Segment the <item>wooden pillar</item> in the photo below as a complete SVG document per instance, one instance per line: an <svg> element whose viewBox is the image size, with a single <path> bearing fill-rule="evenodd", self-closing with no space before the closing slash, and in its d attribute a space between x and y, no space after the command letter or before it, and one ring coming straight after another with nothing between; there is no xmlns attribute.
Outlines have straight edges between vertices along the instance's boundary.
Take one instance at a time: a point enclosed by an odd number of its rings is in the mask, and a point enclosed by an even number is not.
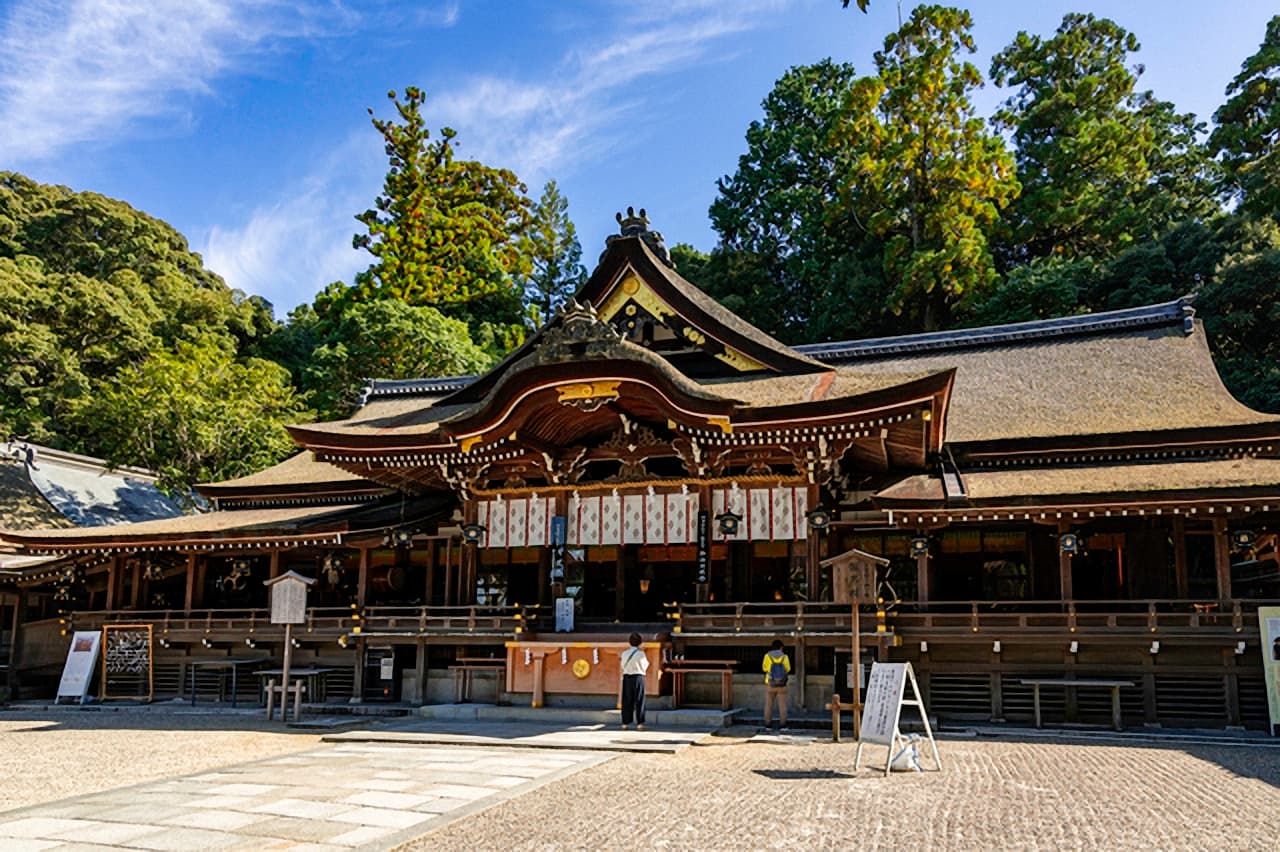
<svg viewBox="0 0 1280 852"><path fill-rule="evenodd" d="M454 541L452 537L446 540L446 551L444 563L445 570L444 591L444 597L443 604L447 606L453 605L456 601L453 592L454 584L453 545Z"/></svg>
<svg viewBox="0 0 1280 852"><path fill-rule="evenodd" d="M626 594L626 580L628 563L632 562L632 556L636 551L633 546L618 544L616 550L617 554L615 572L614 623L622 621L625 612Z"/></svg>
<svg viewBox="0 0 1280 852"><path fill-rule="evenodd" d="M1230 567L1230 544L1227 533L1227 523L1225 519L1215 518L1213 522L1213 537L1218 596L1219 601L1229 601L1232 597L1232 587Z"/></svg>
<svg viewBox="0 0 1280 852"><path fill-rule="evenodd" d="M357 703L363 703L364 681L364 664L366 647L365 640L362 636L356 641L353 679L352 700Z"/></svg>
<svg viewBox="0 0 1280 852"><path fill-rule="evenodd" d="M6 682L10 701L18 697L21 683L21 677L23 650L23 639L21 628L23 611L25 607L27 593L22 587L18 587L14 596L14 611L11 624L10 641L7 678Z"/></svg>
<svg viewBox="0 0 1280 852"><path fill-rule="evenodd" d="M428 675L428 653L429 649L427 639L419 639L417 646L417 654L415 662L415 677L418 688L420 706L428 703L427 685ZM434 556L434 546L431 552Z"/></svg>
<svg viewBox="0 0 1280 852"><path fill-rule="evenodd" d="M477 568L479 544L469 545L463 540L459 545L459 584L458 595L460 604L467 607L475 603L475 581Z"/></svg>
<svg viewBox="0 0 1280 852"><path fill-rule="evenodd" d="M269 570L269 578L273 579L280 575L281 562L280 557L282 553L278 550L274 550L270 553Z"/></svg>
<svg viewBox="0 0 1280 852"><path fill-rule="evenodd" d="M424 605L432 605L436 564L438 557L438 549L439 540L433 538L427 542L427 562L425 572L423 599Z"/></svg>
<svg viewBox="0 0 1280 852"><path fill-rule="evenodd" d="M1185 522L1182 517L1174 517L1172 527L1172 534L1174 551L1175 569L1176 597L1183 599L1189 598L1189 586L1186 545Z"/></svg>
<svg viewBox="0 0 1280 852"><path fill-rule="evenodd" d="M131 584L130 595L130 607L135 610L139 608L141 587L141 559L134 559L130 579Z"/></svg>
<svg viewBox="0 0 1280 852"><path fill-rule="evenodd" d="M186 584L184 599L184 614L189 615L192 611L195 598L194 594L196 585L197 563L197 557L195 552L187 553Z"/></svg>
<svg viewBox="0 0 1280 852"><path fill-rule="evenodd" d="M357 587L357 604L359 608L363 609L366 603L367 595L369 563L370 563L370 549L362 547L359 551L359 561Z"/></svg>
<svg viewBox="0 0 1280 852"><path fill-rule="evenodd" d="M1061 599L1065 602L1073 599L1072 578L1072 555L1063 551L1059 547L1059 561L1060 593ZM1058 525L1059 536L1070 531L1070 523L1066 521L1060 521Z"/></svg>
<svg viewBox="0 0 1280 852"><path fill-rule="evenodd" d="M823 558L822 545L822 531L809 527L806 531L806 589L807 599L812 602L819 601L820 579L820 562ZM808 485L807 504L811 510L819 508L820 500L820 489L816 483ZM808 518L799 517L794 519L795 523L808 525Z"/></svg>
<svg viewBox="0 0 1280 852"><path fill-rule="evenodd" d="M802 715L806 707L806 657L807 653L806 644L803 636L797 636L795 640L796 675L799 682L797 711L798 709Z"/></svg>
<svg viewBox="0 0 1280 852"><path fill-rule="evenodd" d="M116 601L117 591L123 566L122 556L112 556L112 560L108 568L108 572L104 608L108 611L114 611L116 607Z"/></svg>
<svg viewBox="0 0 1280 852"><path fill-rule="evenodd" d="M923 604L928 602L930 593L929 586L929 553L926 551L916 556L917 579L918 589L918 602Z"/></svg>
<svg viewBox="0 0 1280 852"><path fill-rule="evenodd" d="M209 558L207 554L197 557L193 554L192 558L196 560L195 585L193 599L195 608L202 608L205 604L205 593Z"/></svg>

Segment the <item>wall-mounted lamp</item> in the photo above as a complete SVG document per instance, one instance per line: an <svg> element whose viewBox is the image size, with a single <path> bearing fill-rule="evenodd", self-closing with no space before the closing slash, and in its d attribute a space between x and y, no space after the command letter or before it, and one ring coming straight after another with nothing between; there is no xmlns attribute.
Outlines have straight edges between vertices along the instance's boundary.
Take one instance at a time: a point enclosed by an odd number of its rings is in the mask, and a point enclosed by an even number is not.
<svg viewBox="0 0 1280 852"><path fill-rule="evenodd" d="M929 553L929 539L925 536L916 536L911 539L910 544L910 552L913 557L927 556Z"/></svg>
<svg viewBox="0 0 1280 852"><path fill-rule="evenodd" d="M322 571L325 577L326 583L330 586L336 586L340 583L342 570L344 561L342 557L335 553L329 553L324 559L322 565Z"/></svg>
<svg viewBox="0 0 1280 852"><path fill-rule="evenodd" d="M1245 641L1238 641L1235 646L1235 651L1234 651L1236 655L1242 655L1245 653L1246 645Z"/></svg>
<svg viewBox="0 0 1280 852"><path fill-rule="evenodd" d="M818 507L808 512L806 516L811 528L820 531L829 527L832 519L831 513L824 508Z"/></svg>
<svg viewBox="0 0 1280 852"><path fill-rule="evenodd" d="M992 652L997 654L1001 653L1002 647L1000 640L994 640L992 647Z"/></svg>
<svg viewBox="0 0 1280 852"><path fill-rule="evenodd" d="M463 526L462 531L464 541L471 544L479 544L487 531L485 526L475 523L471 523Z"/></svg>
<svg viewBox="0 0 1280 852"><path fill-rule="evenodd" d="M1230 536L1232 548L1238 551L1250 550L1254 548L1256 540L1256 535L1252 530L1240 529L1232 532Z"/></svg>
<svg viewBox="0 0 1280 852"><path fill-rule="evenodd" d="M1079 535L1074 533L1064 533L1059 538L1059 548L1061 553L1071 555L1077 554L1080 550L1081 544Z"/></svg>
<svg viewBox="0 0 1280 852"><path fill-rule="evenodd" d="M920 653L928 653L929 647L927 641L920 641Z"/></svg>
<svg viewBox="0 0 1280 852"><path fill-rule="evenodd" d="M652 580L654 579L654 572L652 566L647 565L645 568L639 581L639 590L641 594L648 594L650 590Z"/></svg>
<svg viewBox="0 0 1280 852"><path fill-rule="evenodd" d="M414 531L406 528L389 529L383 536L383 542L384 546L403 548L411 548L413 543Z"/></svg>
<svg viewBox="0 0 1280 852"><path fill-rule="evenodd" d="M718 528L721 533L726 536L733 536L737 534L743 517L730 509L716 515L715 518L718 524Z"/></svg>
<svg viewBox="0 0 1280 852"><path fill-rule="evenodd" d="M1160 649L1160 644L1159 640L1153 640L1149 648L1149 652L1154 655L1159 653Z"/></svg>
<svg viewBox="0 0 1280 852"><path fill-rule="evenodd" d="M1079 645L1078 641L1074 640L1070 642L1069 649L1070 654L1077 654L1079 650Z"/></svg>

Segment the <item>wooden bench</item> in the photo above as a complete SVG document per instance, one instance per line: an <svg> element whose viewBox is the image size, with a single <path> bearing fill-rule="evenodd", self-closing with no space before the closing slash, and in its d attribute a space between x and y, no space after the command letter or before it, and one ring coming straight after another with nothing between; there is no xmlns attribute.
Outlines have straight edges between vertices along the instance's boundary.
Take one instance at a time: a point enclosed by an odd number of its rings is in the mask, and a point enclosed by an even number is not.
<svg viewBox="0 0 1280 852"><path fill-rule="evenodd" d="M1038 678L1036 679L1021 679L1020 684L1032 686L1033 690L1034 720L1037 728L1042 728L1040 694L1040 686L1061 686L1068 690L1084 687L1110 688L1112 695L1112 726L1116 731L1124 730L1121 723L1120 688L1135 686L1131 681L1101 679L1050 678Z"/></svg>
<svg viewBox="0 0 1280 852"><path fill-rule="evenodd" d="M663 669L672 674L672 704L673 710L685 705L685 676L691 672L719 673L721 677L721 693L720 710L729 710L732 706L732 681L735 668L738 664L738 660L680 659L665 663Z"/></svg>
<svg viewBox="0 0 1280 852"><path fill-rule="evenodd" d="M454 677L454 703L464 703L470 701L474 673L479 671L495 673L498 682L497 691L499 697L503 691L503 679L505 675L506 663L504 659L490 658L458 658L454 665L448 666Z"/></svg>

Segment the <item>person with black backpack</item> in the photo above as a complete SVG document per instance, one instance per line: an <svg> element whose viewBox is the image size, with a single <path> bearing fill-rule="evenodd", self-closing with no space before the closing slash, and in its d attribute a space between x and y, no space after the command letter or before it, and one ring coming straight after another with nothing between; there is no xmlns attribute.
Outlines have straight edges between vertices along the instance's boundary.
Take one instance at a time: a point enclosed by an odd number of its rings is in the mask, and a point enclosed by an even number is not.
<svg viewBox="0 0 1280 852"><path fill-rule="evenodd" d="M780 722L779 731L787 731L788 683L791 670L790 659L783 649L782 640L774 640L770 651L764 655L762 666L766 689L764 707L764 720L766 728L771 726L773 711L773 706L776 700Z"/></svg>

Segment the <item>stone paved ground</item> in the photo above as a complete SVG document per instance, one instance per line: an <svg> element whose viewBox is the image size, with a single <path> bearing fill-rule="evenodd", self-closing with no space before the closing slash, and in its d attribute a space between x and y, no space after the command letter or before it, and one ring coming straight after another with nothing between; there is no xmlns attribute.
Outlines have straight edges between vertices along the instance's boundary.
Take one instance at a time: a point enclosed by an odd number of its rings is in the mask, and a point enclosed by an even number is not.
<svg viewBox="0 0 1280 852"><path fill-rule="evenodd" d="M549 728L543 736L569 749L513 748L515 728L496 737L492 726L475 726L472 744L430 722L421 744L395 741L319 743L314 734L291 733L245 714L61 712L34 715L0 711L0 804L0 850L121 848L384 849L409 841L402 849L739 849L748 848L844 849L853 847L927 849L1280 849L1280 742L1167 741L1151 745L1131 736L1087 740L1001 732L999 737L942 739L943 773L883 775L870 768L852 771L853 747L807 736L749 737L754 729L737 729L689 747L673 732ZM601 752L643 737L677 754ZM404 739L408 725L371 726L368 733Z"/></svg>
<svg viewBox="0 0 1280 852"><path fill-rule="evenodd" d="M352 849L383 849L471 811L610 758L609 754L561 750L468 746L343 743L201 773L90 794L0 814L0 849L10 852L120 848L162 850L246 850L279 849L343 852Z"/></svg>
<svg viewBox="0 0 1280 852"><path fill-rule="evenodd" d="M799 740L719 738L675 755L628 754L437 830L399 850L554 849L833 849L1280 849L1280 748L1208 745L1122 745L1055 740L961 739L940 741L944 772L882 774L866 767L853 772L853 746Z"/></svg>

